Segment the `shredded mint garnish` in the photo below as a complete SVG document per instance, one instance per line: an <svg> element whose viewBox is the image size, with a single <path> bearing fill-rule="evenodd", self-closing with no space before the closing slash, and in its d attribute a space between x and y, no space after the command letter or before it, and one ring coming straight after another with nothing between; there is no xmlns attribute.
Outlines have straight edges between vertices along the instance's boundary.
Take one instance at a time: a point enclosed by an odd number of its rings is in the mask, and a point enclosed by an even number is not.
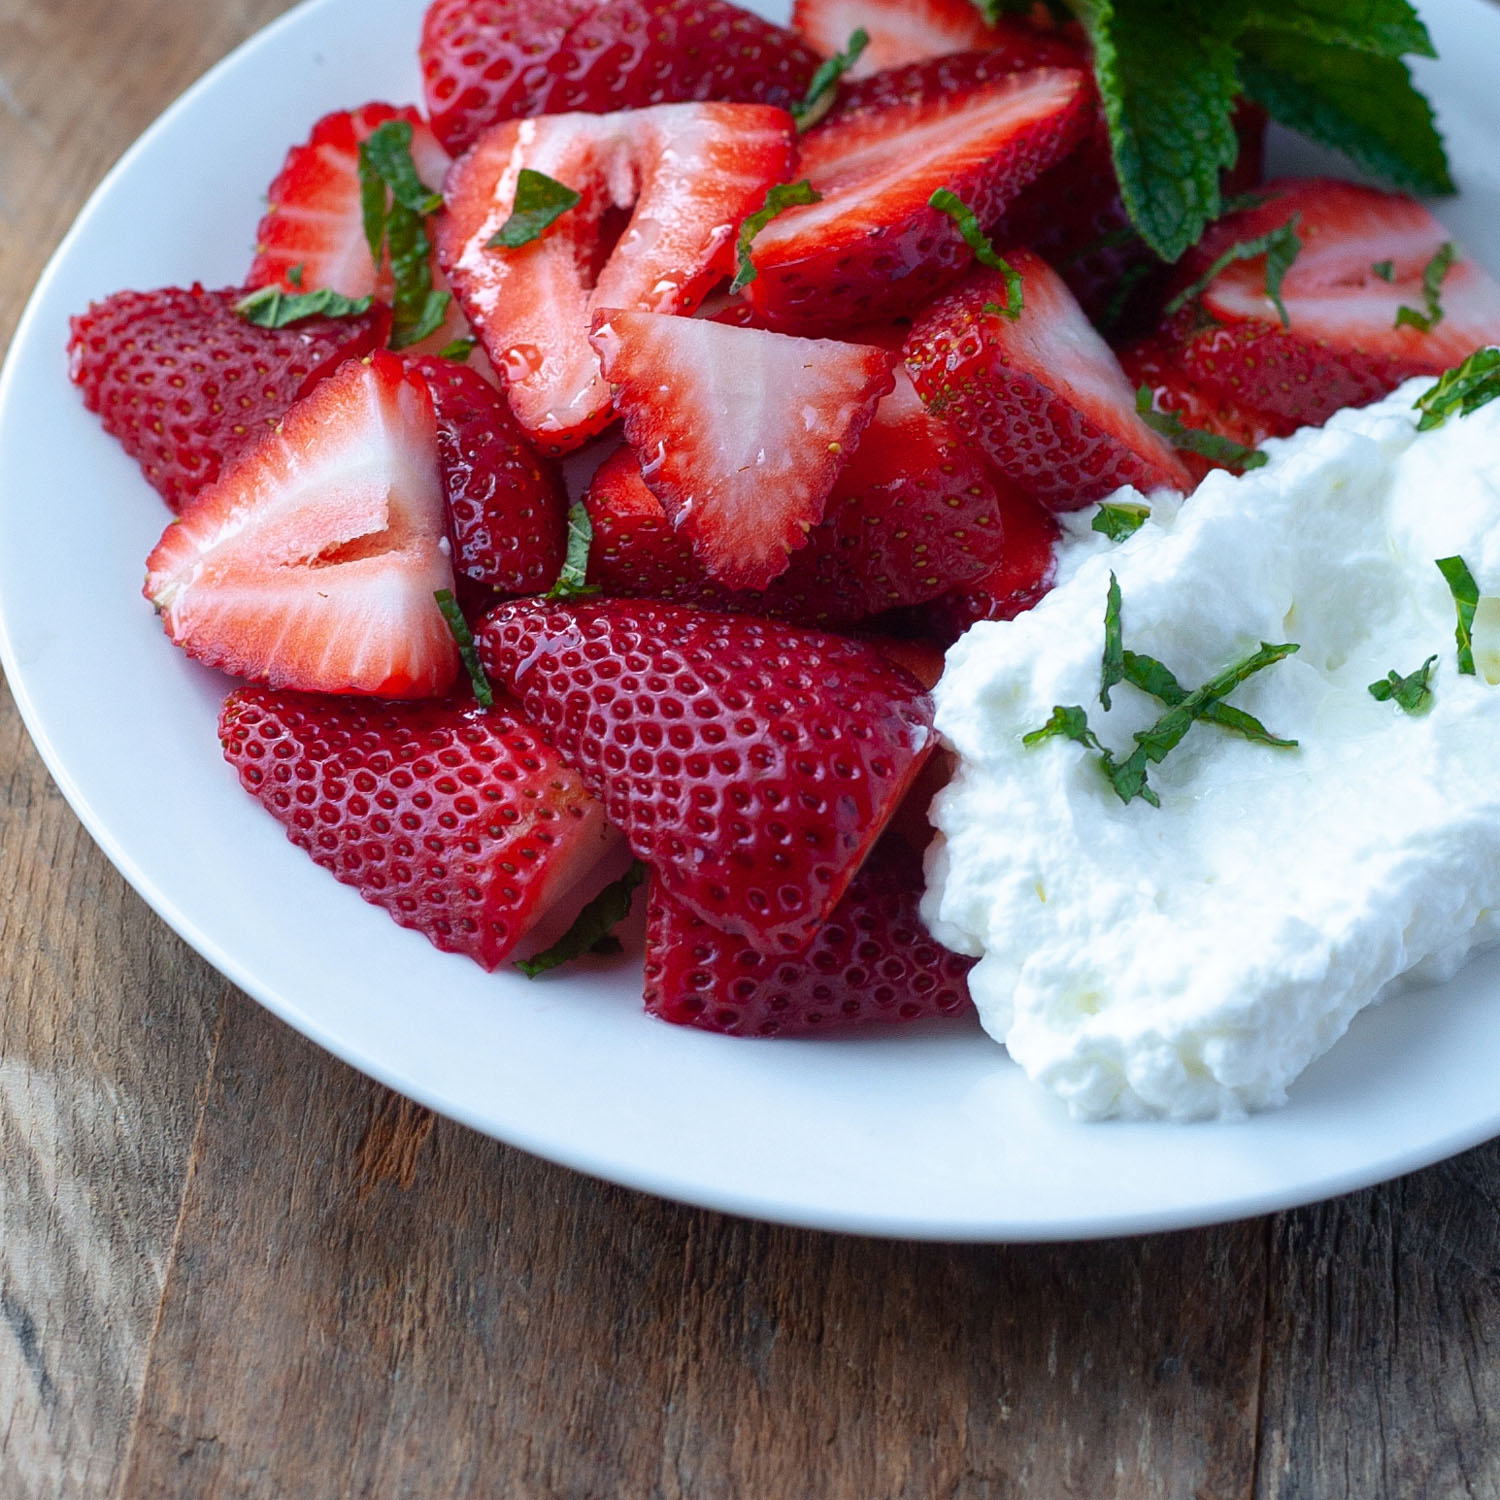
<svg viewBox="0 0 1500 1500"><path fill-rule="evenodd" d="M1085 710L1080 706L1055 706L1049 719L1042 727L1023 736L1023 745L1030 748L1049 738L1062 737L1075 741L1092 749L1102 751L1103 747L1089 727Z"/></svg>
<svg viewBox="0 0 1500 1500"><path fill-rule="evenodd" d="M1387 283L1394 283L1395 277L1395 269L1393 260L1388 259L1371 264L1371 269L1376 276Z"/></svg>
<svg viewBox="0 0 1500 1500"><path fill-rule="evenodd" d="M738 292L757 279L758 271L751 258L751 247L756 237L771 221L786 209L819 203L822 195L812 188L807 179L796 182L773 186L768 190L761 208L746 218L741 225L737 241L738 271L730 287L731 292Z"/></svg>
<svg viewBox="0 0 1500 1500"><path fill-rule="evenodd" d="M1447 583L1455 603L1456 619L1455 638L1457 646L1457 669L1461 675L1476 675L1472 644L1473 621L1479 598L1478 586L1462 557L1456 555L1436 560L1436 565Z"/></svg>
<svg viewBox="0 0 1500 1500"><path fill-rule="evenodd" d="M586 583L590 547L593 535L591 519L583 501L577 501L570 508L568 518L568 536L565 560L558 578L545 596L548 600L559 600L600 593L600 586Z"/></svg>
<svg viewBox="0 0 1500 1500"><path fill-rule="evenodd" d="M826 115L835 101L839 82L844 74L860 57L869 43L868 33L862 28L856 28L850 36L845 50L825 60L815 73L803 100L791 110L799 133L804 132Z"/></svg>
<svg viewBox="0 0 1500 1500"><path fill-rule="evenodd" d="M629 914L635 890L646 880L647 867L637 859L622 877L608 886L582 908L568 931L553 945L529 959L516 962L516 967L529 979L589 953L601 954L620 951L619 941L612 935L614 928Z"/></svg>
<svg viewBox="0 0 1500 1500"><path fill-rule="evenodd" d="M1430 674L1439 657L1432 655L1413 673L1402 676L1392 668L1385 679L1372 683L1368 687L1369 694L1378 701L1395 701L1407 714L1416 715L1423 713L1432 705L1433 694L1429 684Z"/></svg>
<svg viewBox="0 0 1500 1500"><path fill-rule="evenodd" d="M446 588L435 591L434 597L457 646L462 661L470 677L476 701L484 708L493 707L494 699L492 690L479 658L474 637L452 591Z"/></svg>
<svg viewBox="0 0 1500 1500"><path fill-rule="evenodd" d="M1132 502L1101 503L1091 523L1091 529L1106 536L1113 541L1121 543L1136 532L1150 515L1150 507Z"/></svg>
<svg viewBox="0 0 1500 1500"><path fill-rule="evenodd" d="M1424 333L1429 332L1442 321L1444 314L1441 304L1441 291L1442 285L1457 256L1456 246L1451 242L1445 242L1427 263L1423 273L1423 288L1424 312L1404 305L1398 308L1394 327L1411 326Z"/></svg>
<svg viewBox="0 0 1500 1500"><path fill-rule="evenodd" d="M1230 264L1266 257L1265 293L1275 307L1284 328L1290 328L1290 320L1281 296L1281 290L1285 275L1301 251L1302 243L1297 231L1302 216L1299 211L1276 230L1233 244L1219 256L1201 277L1167 304L1166 313L1173 314L1203 294Z"/></svg>
<svg viewBox="0 0 1500 1500"><path fill-rule="evenodd" d="M473 337L460 337L451 342L438 351L438 357L461 363L467 362L478 341Z"/></svg>
<svg viewBox="0 0 1500 1500"><path fill-rule="evenodd" d="M1224 436L1184 425L1178 412L1155 410L1151 388L1143 383L1137 390L1136 409L1147 425L1166 438L1177 448L1197 454L1213 462L1224 464L1244 471L1262 466L1268 461L1267 455Z"/></svg>
<svg viewBox="0 0 1500 1500"><path fill-rule="evenodd" d="M279 329L313 317L340 318L358 316L368 311L374 300L369 297L351 299L329 289L290 294L275 285L261 288L247 295L234 305L236 313L253 325L269 329Z"/></svg>
<svg viewBox="0 0 1500 1500"><path fill-rule="evenodd" d="M287 270L286 277L289 283L294 287L300 290L303 285L305 270L305 265L300 263Z"/></svg>
<svg viewBox="0 0 1500 1500"><path fill-rule="evenodd" d="M581 201L581 195L561 182L531 168L520 168L511 214L486 244L487 249L516 249L535 241L558 219Z"/></svg>
<svg viewBox="0 0 1500 1500"><path fill-rule="evenodd" d="M1115 574L1111 570L1104 619L1104 640L1099 701L1107 712L1111 707L1110 688L1124 680L1124 651L1121 618L1121 593Z"/></svg>
<svg viewBox="0 0 1500 1500"><path fill-rule="evenodd" d="M944 213L954 222L966 244L981 264L1002 274L1005 285L1005 303L984 303L983 311L1015 321L1022 313L1024 306L1022 278L1007 261L997 253L973 212L956 193L945 187L936 189L929 199L929 206Z"/></svg>
<svg viewBox="0 0 1500 1500"><path fill-rule="evenodd" d="M1417 431L1428 431L1441 425L1452 415L1466 416L1500 396L1500 348L1482 348L1454 368L1444 373L1435 385L1417 399L1414 408L1423 412Z"/></svg>
<svg viewBox="0 0 1500 1500"><path fill-rule="evenodd" d="M1127 650L1124 654L1124 680L1173 708L1181 704L1189 695L1165 665L1153 658ZM1214 702L1203 711L1202 718L1251 740L1278 748L1293 748L1297 742L1273 735L1253 716L1224 702Z"/></svg>

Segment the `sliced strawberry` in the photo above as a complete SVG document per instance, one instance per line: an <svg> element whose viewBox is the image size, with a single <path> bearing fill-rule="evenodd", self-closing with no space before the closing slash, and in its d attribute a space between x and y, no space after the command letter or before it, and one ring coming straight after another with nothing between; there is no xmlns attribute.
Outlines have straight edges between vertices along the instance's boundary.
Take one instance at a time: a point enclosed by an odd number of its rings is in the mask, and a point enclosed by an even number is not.
<svg viewBox="0 0 1500 1500"><path fill-rule="evenodd" d="M445 188L449 212L438 224L437 251L464 309L506 385L513 410L534 442L553 454L579 446L611 420L609 391L588 338L593 317L602 308L689 313L733 266L735 229L789 169L792 121L782 110L746 104L669 105L605 115L570 114L503 124L492 130L453 168ZM531 243L511 250L485 248L511 214L520 169L539 171L581 194L581 200ZM609 220L634 210L611 249Z"/></svg>
<svg viewBox="0 0 1500 1500"><path fill-rule="evenodd" d="M964 273L974 256L951 217L928 205L934 191L943 187L957 194L983 225L993 224L1021 189L1070 150L1090 121L1089 92L1084 75L1074 69L1038 68L1004 74L985 83L926 99L841 110L805 135L797 172L822 195L821 201L785 210L756 235L751 254L757 274L745 292L769 324L790 330L831 331L912 311Z"/></svg>
<svg viewBox="0 0 1500 1500"><path fill-rule="evenodd" d="M802 99L821 59L800 37L722 0L433 0L426 13L420 49L425 95L435 132L453 154L467 150L486 129L506 119L579 111L598 113L676 102L745 102L788 108Z"/></svg>
<svg viewBox="0 0 1500 1500"><path fill-rule="evenodd" d="M1099 499L1119 487L1190 489L1192 481L1170 446L1135 413L1135 390L1060 278L1036 256L1025 250L1004 252L1009 263L1022 279L1023 309L1013 322L997 310L1008 303L1004 275L982 269L926 311L914 324L906 345L906 363L917 389L931 410L981 447L993 463L1017 485L1054 510L1074 509Z"/></svg>
<svg viewBox="0 0 1500 1500"><path fill-rule="evenodd" d="M243 290L206 291L196 284L190 289L116 293L70 321L69 375L106 429L140 465L145 477L175 511L217 478L225 466L279 421L290 405L348 358L361 356L383 342L390 316L383 308L349 319L314 318L274 331L252 325L233 312Z"/></svg>
<svg viewBox="0 0 1500 1500"><path fill-rule="evenodd" d="M1059 32L1039 30L1025 23L1002 20L983 43L973 44L981 50L950 50L940 55L924 53L871 73L856 69L841 82L830 117L903 105L930 105L946 97L965 95L1008 74L1044 66L1088 70L1087 50ZM860 60L870 55L868 47Z"/></svg>
<svg viewBox="0 0 1500 1500"><path fill-rule="evenodd" d="M395 357L379 351L366 362L350 362L290 409L280 426L237 460L164 535L147 562L146 596L157 606L169 637L197 658L226 671L281 687L399 697L435 696L447 690L457 673L457 651L432 594L454 583L446 545L436 426L427 386Z"/></svg>
<svg viewBox="0 0 1500 1500"><path fill-rule="evenodd" d="M887 839L871 855L809 947L797 955L767 955L740 938L719 932L674 898L661 881L653 881L646 925L645 1010L665 1021L733 1035L788 1036L965 1013L970 1008L966 977L975 960L948 951L930 937L917 911L923 888L921 863L900 844Z"/></svg>
<svg viewBox="0 0 1500 1500"><path fill-rule="evenodd" d="M403 926L420 932L442 951L467 955L486 969L495 968L542 915L596 864L613 839L601 805L513 707L448 700L418 704L330 697L249 687L228 696L218 729L225 756L249 791L282 823L292 843Z"/></svg>
<svg viewBox="0 0 1500 1500"><path fill-rule="evenodd" d="M856 29L864 29L869 39L866 48L844 77L855 79L934 56L987 47L993 34L970 0L794 0L791 24L820 55L832 56L843 51Z"/></svg>
<svg viewBox="0 0 1500 1500"><path fill-rule="evenodd" d="M710 613L662 603L609 600L570 605L531 599L498 606L479 629L480 655L491 678L513 693L605 805L608 816L676 898L720 930L739 933L761 952L792 952L808 943L839 900L934 743L931 700L915 681L868 645L747 616Z"/></svg>
<svg viewBox="0 0 1500 1500"><path fill-rule="evenodd" d="M593 336L631 445L643 456L642 475L711 575L731 588L761 589L786 570L790 556L822 518L833 482L893 384L894 357L886 350L830 341L814 341L708 321L641 312L610 313Z"/></svg>
<svg viewBox="0 0 1500 1500"><path fill-rule="evenodd" d="M1296 231L1303 245L1280 287L1290 326L1284 328L1266 290L1266 258L1236 262L1218 274L1201 296L1202 320L1189 308L1178 321L1181 368L1190 381L1235 403L1297 425L1323 423L1338 408L1369 403L1413 375L1442 373L1479 347L1500 341L1500 287L1472 259L1459 255L1440 285L1441 319L1429 330L1395 324L1401 306L1424 312L1423 273L1450 235L1419 203L1407 197L1339 181L1313 180L1269 183L1266 202L1220 221L1182 264L1177 286L1189 289L1228 247L1279 228L1300 214ZM1374 268L1391 262L1389 282Z"/></svg>
<svg viewBox="0 0 1500 1500"><path fill-rule="evenodd" d="M435 405L441 470L456 572L503 594L543 592L556 580L566 554L567 498L558 465L534 452L502 397L489 382L466 365L428 355L413 362L427 384Z"/></svg>

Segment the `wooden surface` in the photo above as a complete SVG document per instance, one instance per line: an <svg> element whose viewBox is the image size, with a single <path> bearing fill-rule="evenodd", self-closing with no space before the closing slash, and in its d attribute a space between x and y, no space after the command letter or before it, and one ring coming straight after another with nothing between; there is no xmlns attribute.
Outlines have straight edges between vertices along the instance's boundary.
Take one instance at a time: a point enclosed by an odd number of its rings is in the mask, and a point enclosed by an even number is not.
<svg viewBox="0 0 1500 1500"><path fill-rule="evenodd" d="M1001 1500L1067 1497L1500 1497L1500 1147L1490 1146L1402 1182L1298 1213L1201 1232L1067 1248L955 1248L874 1242L777 1229L665 1204L550 1167L425 1114L328 1058L239 995L156 921L96 851L50 783L5 697L0 712L0 1497L193 1497L700 1497ZM100 175L157 111L216 58L283 7L269 0L0 0L0 348L43 261Z"/></svg>

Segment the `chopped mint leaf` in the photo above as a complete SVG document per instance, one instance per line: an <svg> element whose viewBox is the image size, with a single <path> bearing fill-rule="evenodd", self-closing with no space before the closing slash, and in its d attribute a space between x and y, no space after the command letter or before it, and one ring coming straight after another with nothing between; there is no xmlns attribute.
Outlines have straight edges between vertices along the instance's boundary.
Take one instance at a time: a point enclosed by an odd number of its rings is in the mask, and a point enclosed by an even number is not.
<svg viewBox="0 0 1500 1500"><path fill-rule="evenodd" d="M1404 305L1398 308L1394 327L1411 326L1424 333L1430 332L1442 321L1444 314L1441 304L1441 291L1442 285L1456 258L1457 252L1453 242L1445 242L1427 263L1423 273L1423 296L1425 311L1419 311Z"/></svg>
<svg viewBox="0 0 1500 1500"><path fill-rule="evenodd" d="M1189 696L1167 667L1153 658L1127 650L1124 654L1124 680L1173 708L1181 703ZM1278 748L1293 748L1298 742L1273 735L1253 716L1224 702L1213 702L1204 709L1202 718L1253 741Z"/></svg>
<svg viewBox="0 0 1500 1500"><path fill-rule="evenodd" d="M1290 328L1290 320L1281 297L1281 289L1285 275L1301 251L1302 243L1297 231L1301 218L1300 211L1278 228L1267 233L1233 244L1218 257L1201 277L1167 304L1166 311L1170 316L1206 292L1219 275L1232 264L1266 256L1266 294L1275 307L1284 328Z"/></svg>
<svg viewBox="0 0 1500 1500"><path fill-rule="evenodd" d="M460 337L451 342L438 351L438 357L462 363L467 361L477 344L477 340L473 337Z"/></svg>
<svg viewBox="0 0 1500 1500"><path fill-rule="evenodd" d="M1023 311L1024 301L1022 279L1012 266L997 253L973 212L958 195L946 188L938 188L929 199L929 206L942 212L953 220L966 244L981 264L1000 273L1005 281L1005 304L985 303L983 311L1015 321Z"/></svg>
<svg viewBox="0 0 1500 1500"><path fill-rule="evenodd" d="M305 266L300 263L289 269L286 274L288 282L294 287L300 290L303 286Z"/></svg>
<svg viewBox="0 0 1500 1500"><path fill-rule="evenodd" d="M476 701L484 708L493 708L494 699L492 690L478 655L474 637L452 591L446 588L435 591L434 597L457 646L462 661L470 677Z"/></svg>
<svg viewBox="0 0 1500 1500"><path fill-rule="evenodd" d="M276 286L267 286L250 293L234 305L236 313L253 325L269 329L279 329L309 318L320 316L334 318L359 316L370 309L373 299L369 297L351 299L329 289L323 289L302 293L288 293Z"/></svg>
<svg viewBox="0 0 1500 1500"><path fill-rule="evenodd" d="M1455 631L1458 671L1462 675L1476 675L1472 644L1472 628L1479 597L1478 586L1462 557L1457 555L1436 560L1436 564L1448 585L1454 600L1457 620Z"/></svg>
<svg viewBox="0 0 1500 1500"><path fill-rule="evenodd" d="M1221 435L1184 426L1179 412L1157 411L1154 406L1151 388L1143 383L1137 390L1136 410L1145 423L1155 431L1164 436L1177 448L1197 454L1213 462L1224 464L1244 471L1262 466L1268 461L1267 455Z"/></svg>
<svg viewBox="0 0 1500 1500"><path fill-rule="evenodd" d="M1372 264L1371 269L1376 276L1387 283L1394 283L1395 277L1395 269L1393 260L1388 259Z"/></svg>
<svg viewBox="0 0 1500 1500"><path fill-rule="evenodd" d="M1418 431L1427 431L1441 425L1452 415L1466 416L1500 396L1500 348L1489 347L1478 350L1459 365L1443 374L1435 385L1418 398L1414 408L1423 413L1418 425Z"/></svg>
<svg viewBox="0 0 1500 1500"><path fill-rule="evenodd" d="M1052 737L1063 737L1102 752L1103 748L1089 727L1085 710L1079 706L1055 706L1049 719L1042 727L1023 736L1023 745L1030 748Z"/></svg>
<svg viewBox="0 0 1500 1500"><path fill-rule="evenodd" d="M856 28L850 36L845 50L825 60L814 74L804 99L791 110L799 133L804 132L827 114L835 101L839 81L843 75L859 58L869 43L869 34L862 28Z"/></svg>
<svg viewBox="0 0 1500 1500"><path fill-rule="evenodd" d="M386 235L395 285L390 348L397 350L419 343L442 327L452 294L432 288L431 246L422 217L398 204L393 206L386 220Z"/></svg>
<svg viewBox="0 0 1500 1500"><path fill-rule="evenodd" d="M807 179L796 182L773 186L768 190L761 208L746 218L741 225L737 241L738 271L731 284L730 292L738 292L757 278L758 272L752 261L750 252L754 239L772 220L788 208L813 204L821 201L821 194L814 190Z"/></svg>
<svg viewBox="0 0 1500 1500"><path fill-rule="evenodd" d="M1149 507L1133 502L1101 503L1091 523L1091 529L1106 536L1112 541L1122 542L1135 533L1150 515Z"/></svg>
<svg viewBox="0 0 1500 1500"><path fill-rule="evenodd" d="M630 912L635 890L646 880L647 866L637 859L621 878L608 886L582 908L569 929L556 943L530 959L517 962L516 967L529 979L589 953L620 952L620 945L611 932Z"/></svg>
<svg viewBox="0 0 1500 1500"><path fill-rule="evenodd" d="M1431 705L1434 696L1429 685L1430 674L1439 657L1432 655L1418 669L1403 677L1394 669L1389 671L1386 678L1370 684L1368 688L1370 695L1378 701L1395 701L1408 715L1418 715L1425 712Z"/></svg>
<svg viewBox="0 0 1500 1500"><path fill-rule="evenodd" d="M1104 640L1099 701L1107 712L1111 707L1110 688L1124 680L1124 653L1121 618L1121 592L1115 574L1111 570L1104 619Z"/></svg>
<svg viewBox="0 0 1500 1500"><path fill-rule="evenodd" d="M442 208L442 196L421 181L411 155L413 128L409 120L393 119L382 123L361 145L361 157L390 190L394 202L419 217L427 217Z"/></svg>
<svg viewBox="0 0 1500 1500"><path fill-rule="evenodd" d="M486 243L487 249L516 249L535 241L560 217L579 203L582 197L579 193L543 173L527 168L520 168L511 214L500 228Z"/></svg>
<svg viewBox="0 0 1500 1500"><path fill-rule="evenodd" d="M592 525L588 511L582 501L577 501L570 508L568 518L568 539L565 560L558 578L545 596L549 600L565 599L600 593L600 586L586 584L590 546L592 542Z"/></svg>

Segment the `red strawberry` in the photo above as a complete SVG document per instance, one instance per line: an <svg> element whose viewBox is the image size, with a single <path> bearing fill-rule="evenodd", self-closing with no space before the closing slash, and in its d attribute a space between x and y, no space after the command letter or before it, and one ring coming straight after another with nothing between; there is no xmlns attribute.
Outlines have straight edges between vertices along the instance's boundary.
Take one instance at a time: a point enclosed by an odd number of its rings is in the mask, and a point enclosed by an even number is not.
<svg viewBox="0 0 1500 1500"><path fill-rule="evenodd" d="M643 457L642 475L711 575L730 587L760 589L786 570L790 556L822 518L830 490L885 394L892 390L894 358L887 350L830 341L814 341L708 321L640 312L611 313L594 335L630 443Z"/></svg>
<svg viewBox="0 0 1500 1500"><path fill-rule="evenodd" d="M717 931L672 896L660 880L652 883L647 922L645 982L645 1009L662 1020L723 1033L750 1036L794 1036L869 1024L885 1024L963 1013L969 1008L966 974L975 961L948 951L930 937L917 911L923 887L920 861L889 839L873 852L809 947L797 955L767 955L735 936Z"/></svg>
<svg viewBox="0 0 1500 1500"><path fill-rule="evenodd" d="M609 600L569 605L529 599L499 606L480 626L480 655L491 678L513 693L605 805L609 817L675 898L719 929L740 934L761 952L787 952L806 946L837 903L934 743L930 699L914 680L868 645L741 615L717 614L661 603Z"/></svg>
<svg viewBox="0 0 1500 1500"><path fill-rule="evenodd" d="M440 187L450 160L416 110L372 102L356 110L331 113L317 122L307 142L290 148L281 170L268 189L268 210L257 229L257 253L246 283L251 286L279 285L289 291L329 288L351 298L375 295L389 302L393 285L388 262L378 279L364 230L358 172L358 147L382 124L394 119L406 120L413 128L411 155L420 179L435 189Z"/></svg>
<svg viewBox="0 0 1500 1500"><path fill-rule="evenodd" d="M1006 251L1006 259L1023 280L1023 309L1014 321L986 308L1007 305L1006 286L1002 273L980 270L925 312L914 324L906 346L906 364L919 393L932 411L976 443L1009 479L1055 511L1077 508L1101 498L1120 486L1191 488L1191 480L1170 446L1144 423L1135 410L1135 393L1113 354L1088 321L1059 277L1031 252Z"/></svg>
<svg viewBox="0 0 1500 1500"><path fill-rule="evenodd" d="M209 292L196 285L191 288L117 293L72 319L68 353L71 380L80 387L86 405L139 464L146 478L174 510L179 509L279 420L289 407L347 359L361 356L383 342L390 314L380 307L359 318L306 320L276 331L249 325L232 310L245 292L233 289Z"/></svg>
<svg viewBox="0 0 1500 1500"><path fill-rule="evenodd" d="M429 356L413 361L427 385L435 404L441 471L456 571L503 594L543 592L556 580L565 555L567 496L556 464L535 454L501 396L483 376L452 360Z"/></svg>
<svg viewBox="0 0 1500 1500"><path fill-rule="evenodd" d="M452 153L464 152L488 128L506 119L580 111L600 113L674 102L731 101L789 107L802 99L821 59L798 36L721 0L434 0L426 13L420 49L425 95L435 132Z"/></svg>
<svg viewBox="0 0 1500 1500"><path fill-rule="evenodd" d="M445 188L449 212L438 224L438 255L465 310L507 386L512 408L532 440L554 454L577 447L610 422L610 394L588 339L592 318L601 309L639 308L659 312L690 312L733 265L735 229L788 169L792 151L790 117L780 110L745 104L673 105L606 115L571 114L503 124L490 131L452 170ZM485 248L511 214L520 169L542 172L583 196L534 241L513 250ZM610 222L634 207L630 222L612 243Z"/></svg>
<svg viewBox="0 0 1500 1500"><path fill-rule="evenodd" d="M874 73L846 75L837 93L832 116L899 106L931 105L949 96L961 96L1012 73L1042 67L1088 69L1087 51L1059 33L1039 31L1029 25L1007 20L1000 23L978 50L955 51L906 60Z"/></svg>
<svg viewBox="0 0 1500 1500"><path fill-rule="evenodd" d="M1290 325L1284 329L1266 291L1265 257L1234 263L1217 276L1201 297L1201 313L1186 308L1171 330L1180 338L1180 368L1192 383L1294 425L1323 423L1337 409L1378 399L1411 375L1439 374L1482 346L1500 341L1500 287L1471 259L1459 255L1440 284L1442 317L1429 331L1395 324L1402 305L1423 312L1423 272L1450 236L1425 208L1410 198L1337 180L1279 181L1267 186L1268 201L1218 222L1180 266L1177 286L1188 289L1228 246L1276 230L1300 214L1296 231L1303 245L1280 288ZM1389 261L1392 280L1386 281L1374 268Z"/></svg>
<svg viewBox="0 0 1500 1500"><path fill-rule="evenodd" d="M934 56L987 47L995 34L969 0L794 0L792 24L818 53L828 57L845 50L855 29L863 29L870 38L862 54L845 77L855 79Z"/></svg>
<svg viewBox="0 0 1500 1500"><path fill-rule="evenodd" d="M246 788L285 826L289 839L344 883L446 952L464 954L491 971L510 953L529 928L594 865L613 839L601 805L511 705L488 709L453 700L417 704L338 698L249 687L228 696L218 728L225 756Z"/></svg>
<svg viewBox="0 0 1500 1500"><path fill-rule="evenodd" d="M829 331L912 311L961 275L974 258L952 218L928 204L934 191L943 187L957 194L984 226L994 223L1021 189L1070 150L1088 124L1090 95L1084 76L1074 69L1040 68L1003 74L983 84L916 101L841 110L805 134L798 171L822 197L820 202L785 210L756 235L751 254L758 275L745 292L768 324L792 330Z"/></svg>
<svg viewBox="0 0 1500 1500"><path fill-rule="evenodd" d="M435 418L427 386L396 357L379 351L366 362L350 362L288 411L280 426L234 463L164 535L149 559L145 592L160 611L169 638L208 664L279 687L400 697L436 696L450 687L458 667L457 651L432 594L454 582L446 550Z"/></svg>

